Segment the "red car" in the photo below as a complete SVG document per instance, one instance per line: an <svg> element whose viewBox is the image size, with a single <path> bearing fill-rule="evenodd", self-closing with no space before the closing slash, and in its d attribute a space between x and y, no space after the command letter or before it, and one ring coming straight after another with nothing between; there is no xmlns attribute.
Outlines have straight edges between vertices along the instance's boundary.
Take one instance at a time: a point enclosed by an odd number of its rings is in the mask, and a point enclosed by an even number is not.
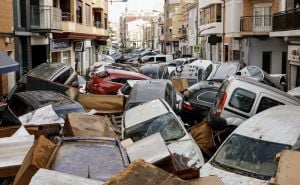
<svg viewBox="0 0 300 185"><path fill-rule="evenodd" d="M128 71L120 70L108 69L104 71L106 72L101 72L93 76L89 81L87 85L87 89L90 93L94 94L111 95L117 94L118 90L128 81L126 80L146 80L151 79L150 77L137 73Z"/></svg>

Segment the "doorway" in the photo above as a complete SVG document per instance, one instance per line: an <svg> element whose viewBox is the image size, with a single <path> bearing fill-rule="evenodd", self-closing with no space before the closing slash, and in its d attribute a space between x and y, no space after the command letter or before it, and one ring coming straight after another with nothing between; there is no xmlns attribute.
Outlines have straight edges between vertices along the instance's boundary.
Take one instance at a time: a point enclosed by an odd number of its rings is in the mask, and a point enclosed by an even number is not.
<svg viewBox="0 0 300 185"><path fill-rule="evenodd" d="M266 72L270 74L271 72L271 58L272 52L263 52L262 67L262 69Z"/></svg>
<svg viewBox="0 0 300 185"><path fill-rule="evenodd" d="M272 18L272 4L270 3L260 3L258 4L254 4L253 11L253 31L256 32L263 32L270 31L271 29L272 24L271 20L272 22L271 16Z"/></svg>
<svg viewBox="0 0 300 185"><path fill-rule="evenodd" d="M32 68L34 68L39 65L43 63L46 63L48 58L47 55L48 51L47 53L47 45L32 45Z"/></svg>

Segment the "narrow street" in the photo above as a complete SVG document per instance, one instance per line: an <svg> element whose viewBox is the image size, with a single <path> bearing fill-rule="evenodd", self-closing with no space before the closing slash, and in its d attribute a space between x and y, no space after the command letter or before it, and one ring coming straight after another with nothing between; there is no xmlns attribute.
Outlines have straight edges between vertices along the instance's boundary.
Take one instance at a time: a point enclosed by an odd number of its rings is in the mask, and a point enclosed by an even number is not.
<svg viewBox="0 0 300 185"><path fill-rule="evenodd" d="M0 185L150 185L238 185L298 185L300 181L298 173L300 157L300 23L300 0L154 0L150 1L142 0L0 0Z"/></svg>

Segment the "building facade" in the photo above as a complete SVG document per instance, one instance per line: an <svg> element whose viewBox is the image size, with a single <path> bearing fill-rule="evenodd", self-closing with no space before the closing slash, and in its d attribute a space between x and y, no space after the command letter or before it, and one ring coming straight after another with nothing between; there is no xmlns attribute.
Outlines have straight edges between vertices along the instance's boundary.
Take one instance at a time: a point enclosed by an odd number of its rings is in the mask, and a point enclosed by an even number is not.
<svg viewBox="0 0 300 185"><path fill-rule="evenodd" d="M223 44L222 40L223 36L222 7L223 1L219 0L200 0L198 1L199 5L199 14L200 12L199 19L199 42L201 46L201 56L199 57L206 59L214 61L222 61L222 53L223 47L222 49Z"/></svg>
<svg viewBox="0 0 300 185"><path fill-rule="evenodd" d="M14 58L15 53L14 50L14 46L13 25L13 4L12 0L2 0L0 3L1 10L0 13L0 50L3 52L7 53L10 57ZM15 83L15 74L16 73L13 72L6 74L0 74L0 96L2 96L7 93L8 93Z"/></svg>
<svg viewBox="0 0 300 185"><path fill-rule="evenodd" d="M288 81L289 89L292 89L296 87L300 86L300 20L299 22L300 16L300 0L279 0L278 3L278 9L274 12L273 17L272 33L271 31L270 36L274 39L282 39L286 42L287 46L287 52L285 56L286 60L282 62L282 72L287 72L288 76Z"/></svg>
<svg viewBox="0 0 300 185"><path fill-rule="evenodd" d="M89 66L95 62L98 58L96 52L99 45L105 45L108 37L107 29L108 19L108 6L107 1L103 0L13 0L14 4L14 25L15 35L16 59L20 64L20 71L19 76L21 76L31 69L44 62L60 62L72 65L79 74L85 75Z"/></svg>

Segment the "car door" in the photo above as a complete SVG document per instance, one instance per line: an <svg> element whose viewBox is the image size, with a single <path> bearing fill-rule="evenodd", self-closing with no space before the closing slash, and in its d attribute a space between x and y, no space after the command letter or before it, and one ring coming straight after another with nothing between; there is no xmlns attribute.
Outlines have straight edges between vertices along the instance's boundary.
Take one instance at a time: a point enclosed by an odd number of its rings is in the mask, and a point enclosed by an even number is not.
<svg viewBox="0 0 300 185"><path fill-rule="evenodd" d="M258 96L255 91L252 91L249 89L239 87L234 89L230 97L228 97L229 99L228 103L226 104L221 116L225 118L238 118L242 120L245 120L251 117L253 114L254 105L255 105L257 97ZM228 96L230 95L228 92L227 96Z"/></svg>
<svg viewBox="0 0 300 185"><path fill-rule="evenodd" d="M258 101L257 105L255 107L255 114L257 114L272 107L278 106L281 105L285 105L290 104L290 103L273 95L265 93L261 93L259 98Z"/></svg>

